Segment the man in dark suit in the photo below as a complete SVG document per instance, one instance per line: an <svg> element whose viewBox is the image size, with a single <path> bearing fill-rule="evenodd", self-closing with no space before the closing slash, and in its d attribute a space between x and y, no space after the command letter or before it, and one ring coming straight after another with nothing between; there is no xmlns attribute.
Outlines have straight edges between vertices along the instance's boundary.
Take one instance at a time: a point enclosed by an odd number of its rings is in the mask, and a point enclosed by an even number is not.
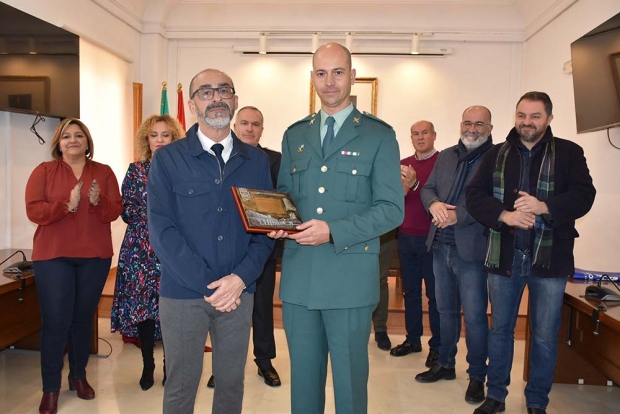
<svg viewBox="0 0 620 414"><path fill-rule="evenodd" d="M274 334L273 309L273 298L275 287L277 259L282 257L283 241L277 241L271 254L266 263L262 274L256 282L256 290L254 296L254 306L252 316L253 342L255 361L258 367L258 375L264 378L266 384L273 387L281 385L281 379L270 361L276 357L276 348ZM271 178L275 189L280 167L281 153L263 147L259 144L264 128L264 118L262 113L258 108L251 106L246 106L238 110L233 128L238 138L245 143L261 149L268 155L269 159ZM212 374L207 384L212 389L215 385L215 379Z"/></svg>
<svg viewBox="0 0 620 414"><path fill-rule="evenodd" d="M404 195L400 180L399 151L394 131L389 125L371 115L359 112L351 103L350 94L355 78L350 52L338 43L327 43L314 53L311 79L321 101L321 110L292 125L284 134L282 163L278 180L278 190L291 194L304 221L298 228L299 233L271 232L270 237L288 237L284 248L280 294L283 304L283 319L291 361L291 413L324 413L328 355L330 356L334 387L336 413L367 413L368 347L372 313L379 300L379 236L400 225L404 216Z"/></svg>

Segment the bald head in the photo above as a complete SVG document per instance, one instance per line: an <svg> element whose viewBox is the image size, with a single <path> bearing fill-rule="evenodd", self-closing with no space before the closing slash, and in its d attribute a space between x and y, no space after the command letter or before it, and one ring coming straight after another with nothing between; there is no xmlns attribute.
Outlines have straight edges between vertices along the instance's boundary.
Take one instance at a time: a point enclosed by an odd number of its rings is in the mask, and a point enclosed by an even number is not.
<svg viewBox="0 0 620 414"><path fill-rule="evenodd" d="M344 55L344 59L348 66L347 69L352 69L352 60L350 51L345 47L338 43L334 42L330 42L323 45L317 49L313 56L313 68L316 68L317 59L319 61L324 54L330 55L334 54L339 55Z"/></svg>
<svg viewBox="0 0 620 414"><path fill-rule="evenodd" d="M486 117L484 122L490 124L491 124L492 120L492 116L490 110L483 106L476 105L468 107L464 110L463 115L463 121L465 118L466 113L471 112L469 111L476 112L480 112L485 113Z"/></svg>
<svg viewBox="0 0 620 414"><path fill-rule="evenodd" d="M434 149L434 143L436 139L436 133L434 129L434 125L430 121L422 120L414 123L411 127L411 140L417 156L418 158L422 158L431 153Z"/></svg>

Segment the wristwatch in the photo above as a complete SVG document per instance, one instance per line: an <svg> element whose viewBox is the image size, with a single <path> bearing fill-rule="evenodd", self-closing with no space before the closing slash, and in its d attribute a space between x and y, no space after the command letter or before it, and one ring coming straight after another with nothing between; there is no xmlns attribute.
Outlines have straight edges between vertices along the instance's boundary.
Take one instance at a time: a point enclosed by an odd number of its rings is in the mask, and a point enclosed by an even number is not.
<svg viewBox="0 0 620 414"><path fill-rule="evenodd" d="M410 190L415 191L419 186L419 180L416 180L414 184L410 188Z"/></svg>

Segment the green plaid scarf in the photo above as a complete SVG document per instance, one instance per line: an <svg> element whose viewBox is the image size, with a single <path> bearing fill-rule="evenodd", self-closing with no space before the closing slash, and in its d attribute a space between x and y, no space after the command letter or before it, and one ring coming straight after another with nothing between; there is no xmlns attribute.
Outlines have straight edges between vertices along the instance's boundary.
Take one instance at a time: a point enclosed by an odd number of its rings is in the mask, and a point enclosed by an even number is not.
<svg viewBox="0 0 620 414"><path fill-rule="evenodd" d="M535 235L533 254L533 265L537 267L549 268L551 263L551 257L553 234L553 229L545 221L542 216L537 214L534 227ZM547 199L553 195L554 189L555 141L553 137L545 146L541 166L538 177L536 193L537 199L542 201ZM501 148L496 159L495 168L493 174L493 196L503 203L505 192L505 166L511 146L507 140ZM501 233L491 228L485 262L485 266L489 268L499 268L501 247Z"/></svg>

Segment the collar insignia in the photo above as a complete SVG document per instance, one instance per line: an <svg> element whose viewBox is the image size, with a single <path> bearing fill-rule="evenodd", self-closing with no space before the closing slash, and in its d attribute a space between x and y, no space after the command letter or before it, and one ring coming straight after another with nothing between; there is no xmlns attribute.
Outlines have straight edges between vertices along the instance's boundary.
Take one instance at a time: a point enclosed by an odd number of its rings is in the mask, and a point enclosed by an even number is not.
<svg viewBox="0 0 620 414"><path fill-rule="evenodd" d="M360 122L360 118L358 117L354 117L353 120L354 123L358 123Z"/></svg>
<svg viewBox="0 0 620 414"><path fill-rule="evenodd" d="M304 151L304 144L300 145L298 148L298 152L300 153Z"/></svg>

